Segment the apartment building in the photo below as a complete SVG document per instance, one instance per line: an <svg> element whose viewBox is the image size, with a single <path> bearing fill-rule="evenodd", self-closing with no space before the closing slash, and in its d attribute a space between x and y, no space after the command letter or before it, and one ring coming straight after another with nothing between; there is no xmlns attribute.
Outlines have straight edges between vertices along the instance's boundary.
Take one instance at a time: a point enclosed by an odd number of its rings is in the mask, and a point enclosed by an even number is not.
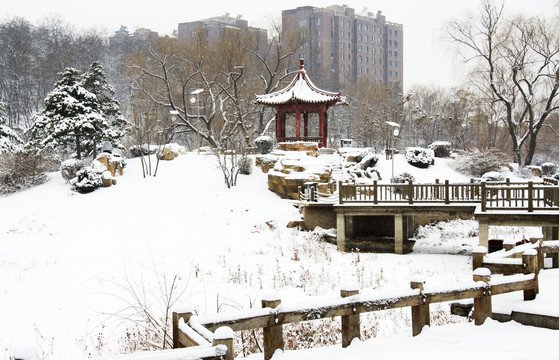
<svg viewBox="0 0 559 360"><path fill-rule="evenodd" d="M114 51L120 51L127 52L136 51L142 46L150 40L158 38L158 33L151 30L143 28L136 29L131 35L126 26L121 26L119 30L114 32L116 33L113 36L109 37L109 48Z"/></svg>
<svg viewBox="0 0 559 360"><path fill-rule="evenodd" d="M228 12L225 15L191 22L179 23L177 36L179 41L187 41L195 38L201 34L208 44L214 43L222 39L225 33L229 31L246 31L254 42L256 47L263 48L267 43L267 30L249 26L247 21L242 19L240 16L232 18Z"/></svg>
<svg viewBox="0 0 559 360"><path fill-rule="evenodd" d="M282 28L297 32L307 41L294 56L305 59L306 69L313 78L319 79L322 83L337 88L360 81L371 81L391 87L398 85L403 88L403 24L388 22L380 10L375 14L365 11L358 14L351 7L334 5L324 8L306 6L282 11Z"/></svg>

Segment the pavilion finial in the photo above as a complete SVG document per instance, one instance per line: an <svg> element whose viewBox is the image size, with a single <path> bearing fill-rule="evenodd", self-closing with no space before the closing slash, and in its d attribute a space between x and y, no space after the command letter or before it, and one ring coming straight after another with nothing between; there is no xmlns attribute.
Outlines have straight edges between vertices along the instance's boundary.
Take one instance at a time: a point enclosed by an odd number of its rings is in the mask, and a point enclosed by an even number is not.
<svg viewBox="0 0 559 360"><path fill-rule="evenodd" d="M302 70L304 69L304 59L302 58L299 59L300 65L299 69Z"/></svg>

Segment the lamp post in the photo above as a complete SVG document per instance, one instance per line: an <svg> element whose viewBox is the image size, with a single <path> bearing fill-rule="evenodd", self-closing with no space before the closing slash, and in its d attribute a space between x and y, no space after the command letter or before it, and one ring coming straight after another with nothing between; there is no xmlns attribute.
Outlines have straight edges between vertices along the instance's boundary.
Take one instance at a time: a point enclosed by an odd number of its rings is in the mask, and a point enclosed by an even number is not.
<svg viewBox="0 0 559 360"><path fill-rule="evenodd" d="M389 121L385 121L385 125L386 124L392 128L392 136L390 136L390 152L392 164L392 172L391 183L394 183L394 152L395 154L394 145L394 137L398 137L400 133L400 125L394 122Z"/></svg>
<svg viewBox="0 0 559 360"><path fill-rule="evenodd" d="M200 93L203 92L204 89L200 88L191 92L191 95L196 95L196 99L194 96L190 98L190 100L191 104L197 103L197 119L199 119L200 115L199 96Z"/></svg>

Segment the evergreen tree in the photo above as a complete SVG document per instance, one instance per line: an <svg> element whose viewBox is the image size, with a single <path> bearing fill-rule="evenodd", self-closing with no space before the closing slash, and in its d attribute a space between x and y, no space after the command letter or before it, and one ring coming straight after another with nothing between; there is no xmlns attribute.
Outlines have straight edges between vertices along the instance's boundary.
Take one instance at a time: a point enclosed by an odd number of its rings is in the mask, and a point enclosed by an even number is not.
<svg viewBox="0 0 559 360"><path fill-rule="evenodd" d="M93 63L88 72L81 76L76 69L68 68L61 74L62 78L56 83L54 89L47 96L44 103L45 107L43 111L36 116L34 124L30 127L30 144L36 146L40 149L68 147L74 148L78 159L82 158L82 154L94 154L96 145L106 140L116 144L124 135L123 129L125 122L118 109L118 102L112 99L114 92L105 79L104 71L99 64Z"/></svg>
<svg viewBox="0 0 559 360"><path fill-rule="evenodd" d="M18 145L22 143L21 139L16 132L7 125L7 118L5 112L6 105L0 102L0 153L12 152L17 149Z"/></svg>
<svg viewBox="0 0 559 360"><path fill-rule="evenodd" d="M114 146L118 146L122 138L125 134L126 121L120 112L119 103L115 98L115 92L112 86L106 80L106 74L104 68L97 62L93 62L87 72L83 74L81 83L83 87L95 95L99 104L99 110L102 115L107 121L102 127L98 129L88 141L91 142L90 146L95 154L96 146L103 141L109 141Z"/></svg>

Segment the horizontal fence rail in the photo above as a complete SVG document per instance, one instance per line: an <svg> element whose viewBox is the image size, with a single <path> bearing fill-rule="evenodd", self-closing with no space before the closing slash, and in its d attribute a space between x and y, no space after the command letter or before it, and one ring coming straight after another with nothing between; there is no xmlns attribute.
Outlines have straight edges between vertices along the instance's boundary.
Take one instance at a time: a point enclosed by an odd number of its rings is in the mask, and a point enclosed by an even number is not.
<svg viewBox="0 0 559 360"><path fill-rule="evenodd" d="M298 304L281 304L281 300L275 298L262 301L262 308L207 316L196 316L191 313L173 313L173 331L174 347L183 347L212 344L216 345L215 334L225 327L234 331L264 329L264 359L269 360L276 349L283 349L283 325L340 316L342 320L342 346L346 348L354 337L361 338L359 314L370 312L407 307L411 307L412 315L412 334L417 336L425 325L430 325L429 304L474 298L474 320L477 325L482 324L486 318L491 316L491 296L516 291L524 291L524 300L530 300L535 298L538 286L537 254L533 253L524 254L526 264L523 274L502 277L492 280L489 269L478 269L474 272L473 281L459 284L430 286L423 281L414 281L410 283L410 289L363 292L353 288L342 290L339 298L330 297ZM233 342L232 338L227 342L228 350L228 359L233 359L232 350Z"/></svg>
<svg viewBox="0 0 559 360"><path fill-rule="evenodd" d="M376 180L371 184L360 184L339 182L338 202L342 204L361 203L371 203L375 204L390 203L412 204L417 203L462 204L472 203L481 204L481 211L494 210L517 210L522 209L531 212L535 210L559 210L559 186L549 181L539 183L530 182L524 183L508 181L504 182L458 183L449 183L448 179L442 184L438 180L433 184L414 184L411 180L407 183L401 183L379 184Z"/></svg>

